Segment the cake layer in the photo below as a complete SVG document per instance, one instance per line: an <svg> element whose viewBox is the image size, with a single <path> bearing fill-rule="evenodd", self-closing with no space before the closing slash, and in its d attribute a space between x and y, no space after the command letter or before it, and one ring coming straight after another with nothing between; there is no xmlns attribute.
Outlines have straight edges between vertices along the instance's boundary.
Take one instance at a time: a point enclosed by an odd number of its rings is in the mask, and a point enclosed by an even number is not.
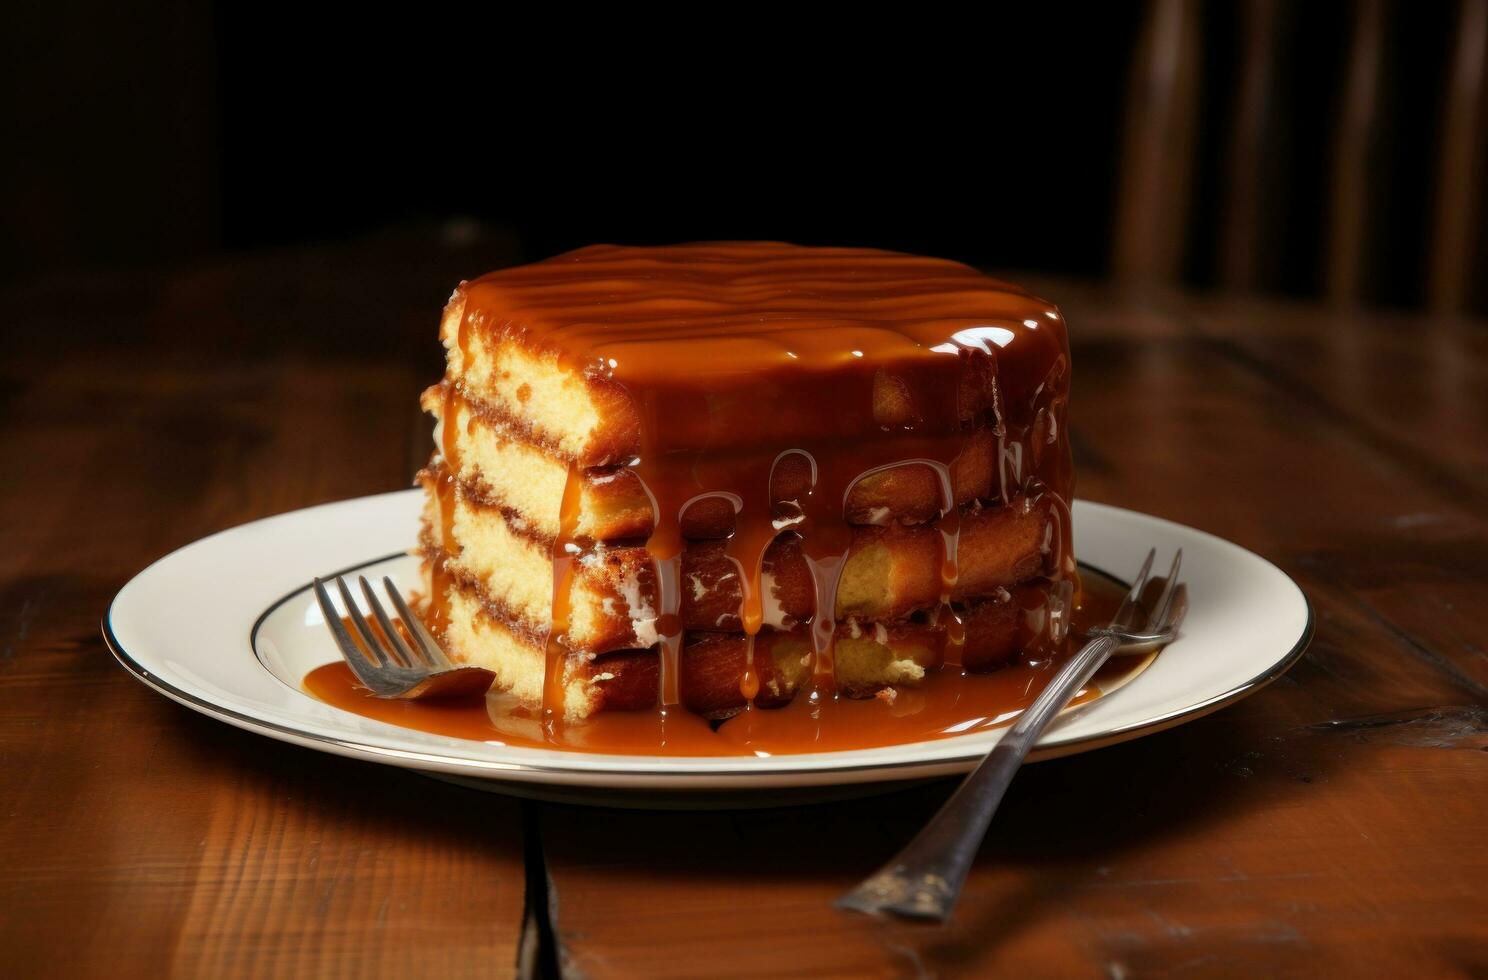
<svg viewBox="0 0 1488 980"><path fill-rule="evenodd" d="M441 320L440 336L447 350L448 378L458 379L463 389L484 403L492 418L499 420L505 428L554 457L588 467L624 464L640 451L640 418L625 388L598 374L561 364L559 350L528 347L514 330L492 334L483 329L490 316L478 308L467 311L467 288L463 285L451 298Z"/></svg>
<svg viewBox="0 0 1488 980"><path fill-rule="evenodd" d="M484 666L496 673L495 689L513 694L526 706L541 706L546 660L544 641L510 624L499 610L487 606L470 583L456 584L448 595L447 649L455 660ZM865 696L887 686L914 685L944 660L945 628L928 624L863 625L855 621L840 627L834 648L838 689L852 696ZM566 659L564 715L572 721L602 710L637 710L656 706L659 680L659 657L655 650L625 650L603 655L573 654ZM960 658L967 670L992 670L1011 661L1035 633L1047 629L1050 621L1043 614L1051 584L1025 585L1006 597L967 604L960 613L966 635ZM742 633L698 632L689 636L680 661L682 702L693 711L711 718L728 717L746 703L740 689L749 645ZM787 703L808 679L812 647L804 629L781 631L766 629L755 639L753 661L759 684L756 706L773 707Z"/></svg>
<svg viewBox="0 0 1488 980"><path fill-rule="evenodd" d="M425 549L433 556L447 553L450 573L479 584L488 602L499 606L530 633L544 635L551 621L552 575L551 544L534 535L507 512L474 499L458 488L453 495L452 548L446 548L435 493L426 512ZM837 589L836 620L892 621L937 604L941 596L942 539L934 526L858 527ZM576 564L570 595L569 641L572 648L598 652L657 643L655 567L644 547L599 545L584 553ZM1004 507L963 511L958 552L959 576L951 597L960 600L990 595L1016 584L1051 573L1052 539L1057 532L1050 503L1020 499ZM738 630L742 594L738 565L727 555L724 541L701 541L688 544L681 562L681 620L688 630ZM815 587L799 538L782 534L765 553L762 582L766 624L784 629L808 620L814 612ZM426 482L438 478L425 470Z"/></svg>
<svg viewBox="0 0 1488 980"><path fill-rule="evenodd" d="M938 415L943 426L971 423L995 412L998 384L989 336L1004 349L1013 336L1050 323L1050 308L1042 300L955 263L863 250L804 250L768 244L719 246L711 260L694 249L687 262L678 250L620 250L601 245L563 257L586 270L554 262L509 269L460 286L447 306L440 325L451 377L513 432L552 454L587 467L623 464L643 451L648 405L636 403L626 379L651 395L681 388L707 393L695 402L702 411L668 414L668 443L696 448L748 445L790 446L808 438L872 438ZM824 418L814 411L813 384L854 374L864 410ZM1062 349L1062 334L1044 345L1027 341L1012 353L1046 373ZM781 341L758 335L760 322L780 321L801 338L781 374ZM935 377L950 412L922 403L927 377ZM821 275L815 291L801 290L799 276ZM637 290L666 292L662 300L637 298ZM901 282L914 284L895 298L885 289ZM860 277L863 264L876 267L878 281ZM752 424L741 430L731 420L748 413ZM851 360L871 357L867 371ZM613 354L631 355L624 365Z"/></svg>
<svg viewBox="0 0 1488 980"><path fill-rule="evenodd" d="M714 718L738 709L746 649L753 649L764 704L797 690L814 656L807 646L810 620L831 612L836 683L850 694L916 681L951 650L975 668L1004 662L1050 626L1050 594L1067 595L1075 568L1067 520L1073 477L1064 420L1069 386L1069 348L1063 320L1045 301L954 262L864 249L809 248L758 242L639 248L596 246L460 284L440 321L448 369L422 402L438 419L436 459L421 477L430 495L421 547L442 590L428 605L429 618L466 657L506 660L501 685L529 703L540 701L546 650L568 650L562 712L571 716L678 700ZM742 636L741 607L748 592L750 629L762 618L766 628L752 641ZM812 569L840 568L831 582L814 581Z"/></svg>
<svg viewBox="0 0 1488 980"><path fill-rule="evenodd" d="M461 396L451 397L447 383L428 388L420 402L441 426L452 425L449 433L437 429L436 443L442 446L450 437L467 492L522 518L538 535L552 540L558 533L560 511L570 464L528 440L487 403ZM637 473L625 467L582 469L575 537L602 540L644 538L654 530L652 503ZM940 516L943 490L938 475L929 466L910 464L867 476L848 493L843 516L851 524L924 523ZM958 505L992 496L996 487L996 437L989 427L969 431L962 454L950 466L953 494ZM691 539L725 538L735 530L733 505L717 496L694 503L682 515L682 534ZM800 500L810 489L811 463L802 454L786 454L764 478L769 478L771 499L777 503Z"/></svg>

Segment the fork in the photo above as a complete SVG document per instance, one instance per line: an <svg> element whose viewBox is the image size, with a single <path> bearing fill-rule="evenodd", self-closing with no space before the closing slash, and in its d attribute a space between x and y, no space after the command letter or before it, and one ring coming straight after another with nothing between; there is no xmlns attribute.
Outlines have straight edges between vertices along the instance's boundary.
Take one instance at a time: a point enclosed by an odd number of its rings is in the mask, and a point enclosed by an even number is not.
<svg viewBox="0 0 1488 980"><path fill-rule="evenodd" d="M365 647L359 646L345 625L321 579L313 579L313 592L342 656L358 680L378 698L414 700L479 695L490 689L495 675L487 668L453 664L387 576L381 581L413 643L409 643L394 626L366 578L358 575L359 585L380 630L380 638L359 609L342 577L335 580L349 620Z"/></svg>
<svg viewBox="0 0 1488 980"><path fill-rule="evenodd" d="M1153 612L1137 632L1137 616L1155 556L1152 549L1109 627L1089 630L1090 640L1075 654L916 837L885 866L836 901L839 908L874 914L889 913L944 922L951 914L973 860L1001 800L1018 769L1047 726L1113 653L1124 648L1146 652L1173 640L1187 608L1187 588L1177 581L1183 552L1179 549Z"/></svg>

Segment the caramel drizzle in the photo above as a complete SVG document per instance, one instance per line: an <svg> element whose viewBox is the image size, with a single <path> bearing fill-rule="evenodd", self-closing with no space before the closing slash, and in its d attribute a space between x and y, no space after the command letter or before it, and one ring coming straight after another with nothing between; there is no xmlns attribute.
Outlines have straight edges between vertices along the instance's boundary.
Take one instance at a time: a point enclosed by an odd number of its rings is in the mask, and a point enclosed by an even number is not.
<svg viewBox="0 0 1488 980"><path fill-rule="evenodd" d="M745 666L740 679L740 692L745 700L746 712L752 712L759 693L759 675L755 665L756 639L763 626L764 616L763 562L766 551L780 533L782 524L791 522L791 516L777 512L771 489L776 469L789 452L776 455L764 472L764 483L745 483L744 494L730 494L735 506L735 532L726 543L725 552L735 563L739 570L741 586L740 622L746 637Z"/></svg>
<svg viewBox="0 0 1488 980"><path fill-rule="evenodd" d="M705 496L727 496L735 506L735 530L725 549L741 572L741 622L747 638L746 667L739 688L748 703L758 695L758 676L753 667L753 640L763 626L762 556L779 533L798 533L813 579L816 603L809 630L812 644L811 679L804 696L817 705L837 697L835 650L837 589L850 553L853 531L842 512L853 487L865 477L902 466L926 465L936 473L941 490L942 594L937 616L945 622L949 657L958 664L965 631L950 601L958 578L959 513L953 488L952 465L963 450L968 433L958 428L948 433L899 433L853 447L837 446L787 450L766 465L763 458L732 455L701 459L690 454L645 455L631 463L652 501L655 529L646 544L656 571L661 663L658 698L663 711L680 701L680 652L685 641L680 615L681 516L692 503ZM805 498L776 505L771 499L769 474L790 454L801 454L811 463L811 487ZM733 484L733 491L710 489ZM751 474L741 484L735 474Z"/></svg>
<svg viewBox="0 0 1488 980"><path fill-rule="evenodd" d="M811 621L812 662L807 698L815 703L835 698L836 593L850 550L852 531L841 510L856 483L870 476L902 466L927 466L936 474L941 490L941 512L936 524L942 542L941 591L934 619L945 627L944 664L959 669L966 630L952 602L959 575L960 510L956 503L952 470L966 437L959 433L950 439L922 438L913 440L925 454L883 463L832 467L837 479L823 480L823 468L809 451L791 449L774 460L797 452L811 460L814 484L805 501L788 502L784 510L770 506L769 479L746 489L754 492L704 491L681 499L675 488L698 489L708 468L700 461L689 459L646 464L643 458L632 463L652 501L655 530L645 543L655 567L660 663L658 701L663 711L680 702L680 658L685 636L681 620L681 517L691 505L706 496L726 496L735 508L736 528L725 551L737 565L741 578L740 620L747 638L746 665L739 691L750 704L758 694L758 677L753 664L754 640L763 626L763 556L781 529L802 535L803 552L813 573L816 611ZM574 558L579 552L572 533L577 521L579 470L571 465L565 489L563 529L554 547L553 632L550 637L545 713L561 712L563 688L555 682L566 649L559 641L567 627L568 601ZM1057 494L1050 495L1056 504L1050 542L1051 572L1058 579L1071 574L1073 561L1068 544L1068 508ZM1044 632L1038 623L1051 612L1040 605L1025 610L1029 640ZM1022 484L1040 497L1046 492L1039 481L1030 479ZM743 465L745 472L769 472L762 467ZM692 479L679 478L678 470L690 470Z"/></svg>
<svg viewBox="0 0 1488 980"><path fill-rule="evenodd" d="M942 558L940 570L941 591L935 617L937 622L943 619L946 623L943 662L946 666L960 669L966 636L964 623L952 604L952 598L959 580L959 546L961 526L961 515L955 500L950 467L938 464L935 468L942 487L942 511L937 523L942 545Z"/></svg>
<svg viewBox="0 0 1488 980"><path fill-rule="evenodd" d="M659 607L655 627L660 639L659 703L664 708L680 703L680 657L684 634L680 612L681 596L679 583L681 563L680 534L661 536L653 534L647 543L647 549L653 560L657 576ZM677 520L672 518L663 523L676 524Z"/></svg>
<svg viewBox="0 0 1488 980"><path fill-rule="evenodd" d="M747 710L752 710L759 693L759 677L755 667L755 640L763 626L763 563L765 552L776 537L770 506L768 487L771 481L767 479L765 491L752 493L747 501L744 496L734 493L727 494L735 510L735 532L725 544L725 553L735 564L741 587L740 622L746 638L744 670L740 679L739 688Z"/></svg>
<svg viewBox="0 0 1488 980"><path fill-rule="evenodd" d="M550 624L545 643L545 657L543 691L543 723L545 733L550 737L556 737L565 717L567 668L569 659L568 633L571 616L571 597L576 564L582 552L576 534L579 521L582 480L577 464L570 464L566 477L559 519L559 530L552 547L551 556L553 573Z"/></svg>
<svg viewBox="0 0 1488 980"><path fill-rule="evenodd" d="M684 544L681 532L681 517L691 505L706 497L722 497L730 501L735 512L735 530L726 543L725 553L737 566L742 596L740 619L747 638L746 665L740 688L748 703L758 694L758 678L753 669L753 640L763 625L763 556L775 537L770 514L768 476L760 477L757 485L746 485L731 491L705 489L710 478L724 479L723 472L710 473L708 463L680 456L668 457L648 453L631 463L652 503L654 528L645 545L655 568L657 609L656 628L660 641L659 702L663 710L682 701L680 659L685 637L681 617L681 561ZM748 469L744 472L768 474L768 470Z"/></svg>
<svg viewBox="0 0 1488 980"><path fill-rule="evenodd" d="M664 708L679 701L679 652L684 641L680 618L680 517L692 503L705 496L727 496L735 507L735 530L725 549L742 576L740 618L747 640L745 670L740 681L740 692L748 703L758 696L758 676L753 663L753 641L763 626L763 556L778 533L797 533L814 580L815 602L810 628L812 646L811 679L806 696L816 704L836 697L835 657L837 589L850 553L853 529L844 519L843 507L853 488L861 479L899 466L928 465L938 476L942 492L942 601L951 642L958 648L965 634L949 601L958 576L956 553L959 536L959 513L955 501L950 467L963 448L966 436L958 431L948 436L922 437L909 434L887 438L884 444L833 452L796 449L776 455L768 466L763 460L731 457L709 460L680 456L648 463L644 457L633 464L652 499L656 530L646 544L656 566L659 616L656 627L662 638L659 701ZM787 455L801 454L811 462L812 484L805 498L776 505L771 500L769 475ZM708 490L712 480L724 480L730 471L754 475L731 491Z"/></svg>

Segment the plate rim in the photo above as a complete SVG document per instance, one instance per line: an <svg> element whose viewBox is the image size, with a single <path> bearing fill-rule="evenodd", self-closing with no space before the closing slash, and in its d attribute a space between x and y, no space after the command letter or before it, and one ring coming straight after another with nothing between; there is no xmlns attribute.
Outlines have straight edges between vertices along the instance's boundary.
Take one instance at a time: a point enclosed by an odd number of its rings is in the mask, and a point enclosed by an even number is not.
<svg viewBox="0 0 1488 980"><path fill-rule="evenodd" d="M600 780L630 784L653 781L685 791L689 780L708 780L695 788L716 790L719 782L739 785L789 781L813 777L851 775L854 781L903 778L902 770L914 769L930 775L961 771L984 756L988 748L985 744L933 759L831 764L831 753L820 753L824 762L780 771L689 766L680 760L663 768L649 766L610 771L545 762L507 761L443 755L381 745L330 735L261 718L193 694L150 672L125 648L113 629L114 608L131 582L174 554L222 534L221 530L175 550L143 568L112 598L99 624L106 647L127 673L148 687L197 712L237 727L276 739L355 758L492 779L519 779L525 781L546 775L585 782ZM1193 704L1092 735L1058 738L1040 744L1029 754L1029 761L1039 761L1104 747L1152 734L1210 714L1256 692L1287 672L1304 654L1314 636L1316 618L1312 603L1299 583L1267 558L1207 531L1143 512L1095 501L1081 500L1087 506L1134 515L1217 540L1257 558L1282 576L1295 590L1306 614L1302 631L1287 653L1247 680ZM267 672L256 647L258 629L272 612L310 587L304 584L275 599L258 614L249 630L249 654ZM361 561L332 574L343 574L403 556L399 551ZM319 506L331 506L369 499L364 496ZM603 753L584 753L601 758L621 758Z"/></svg>

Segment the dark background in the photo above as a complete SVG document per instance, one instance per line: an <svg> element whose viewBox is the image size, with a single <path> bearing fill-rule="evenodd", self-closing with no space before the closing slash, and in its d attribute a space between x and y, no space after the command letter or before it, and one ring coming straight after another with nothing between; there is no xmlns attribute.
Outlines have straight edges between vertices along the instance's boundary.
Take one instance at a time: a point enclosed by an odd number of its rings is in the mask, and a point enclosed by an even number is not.
<svg viewBox="0 0 1488 980"><path fill-rule="evenodd" d="M1132 62L1147 4L1132 2L944 9L912 24L908 8L791 9L692 7L644 18L639 12L567 10L545 24L493 7L481 21L428 5L404 5L394 12L248 4L27 2L6 14L3 179L5 278L27 280L61 271L188 262L226 252L345 238L416 224L514 235L518 254L532 260L592 241L657 242L710 238L780 238L809 243L865 244L945 255L992 267L1102 276L1110 272L1114 206ZM1368 301L1389 306L1419 303L1444 65L1454 29L1452 3L1392 4L1385 44ZM1278 53L1279 133L1264 204L1285 227L1266 290L1306 296L1319 292L1334 122L1340 112L1353 5L1322 0L1292 6ZM1222 161L1236 94L1240 3L1201 6L1200 110L1182 281L1201 287L1214 284Z"/></svg>

